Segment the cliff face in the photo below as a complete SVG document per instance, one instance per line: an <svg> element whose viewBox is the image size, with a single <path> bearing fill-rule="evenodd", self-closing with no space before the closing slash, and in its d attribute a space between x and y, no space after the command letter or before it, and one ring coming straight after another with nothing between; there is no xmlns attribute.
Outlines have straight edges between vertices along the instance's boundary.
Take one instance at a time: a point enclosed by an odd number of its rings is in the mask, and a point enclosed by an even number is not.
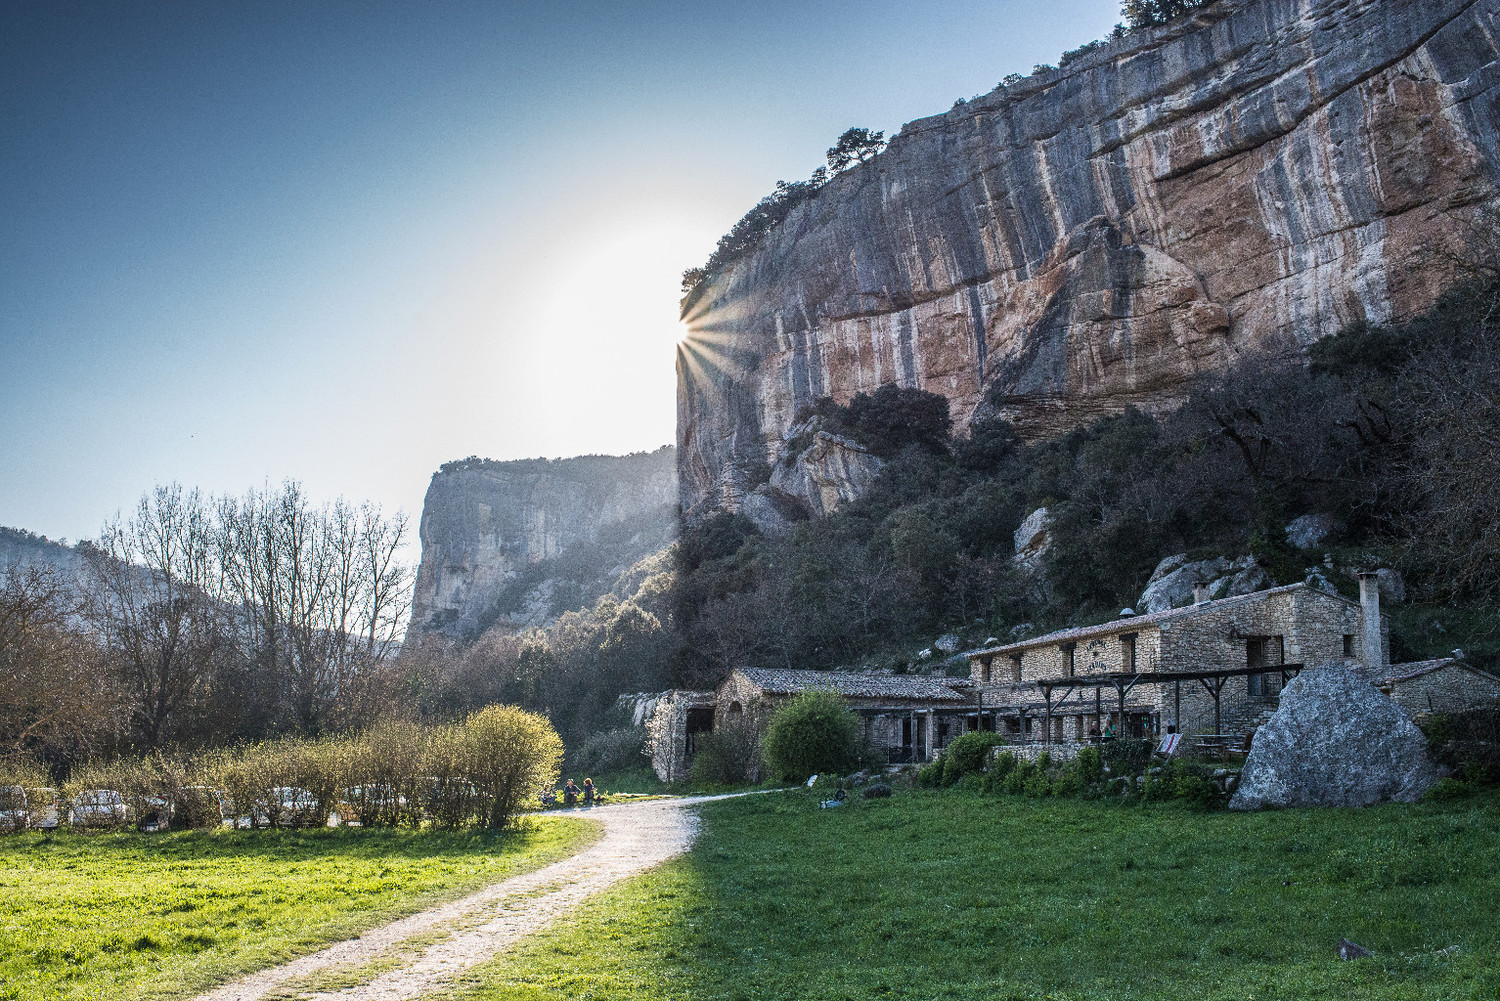
<svg viewBox="0 0 1500 1001"><path fill-rule="evenodd" d="M425 498L420 527L422 554L415 587L411 629L416 633L434 633L456 638L470 637L494 624L515 627L544 623L562 611L583 606L607 591L623 570L669 543L675 530L677 490L675 449L668 445L652 453L506 462L471 460L446 464L434 475Z"/></svg>
<svg viewBox="0 0 1500 1001"><path fill-rule="evenodd" d="M1451 256L1498 189L1500 103L1500 0L1224 0L1184 23L1129 35L944 114L909 124L876 159L840 175L769 233L759 247L688 298L683 313L692 331L679 352L678 450L682 509L689 517L743 503L801 407L824 395L844 401L892 382L948 395L961 434L990 390L1025 435L1042 437L1131 405L1160 410L1179 401L1191 380L1257 350L1290 354L1357 321L1385 322L1425 310L1452 275Z"/></svg>

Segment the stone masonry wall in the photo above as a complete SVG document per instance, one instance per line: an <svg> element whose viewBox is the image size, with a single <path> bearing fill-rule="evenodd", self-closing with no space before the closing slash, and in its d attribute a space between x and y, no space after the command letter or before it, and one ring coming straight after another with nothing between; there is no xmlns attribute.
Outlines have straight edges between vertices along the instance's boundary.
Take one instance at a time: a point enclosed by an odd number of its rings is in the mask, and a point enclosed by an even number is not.
<svg viewBox="0 0 1500 1001"><path fill-rule="evenodd" d="M1411 715L1423 712L1455 712L1500 698L1500 680L1457 665L1448 666L1393 685L1388 695Z"/></svg>

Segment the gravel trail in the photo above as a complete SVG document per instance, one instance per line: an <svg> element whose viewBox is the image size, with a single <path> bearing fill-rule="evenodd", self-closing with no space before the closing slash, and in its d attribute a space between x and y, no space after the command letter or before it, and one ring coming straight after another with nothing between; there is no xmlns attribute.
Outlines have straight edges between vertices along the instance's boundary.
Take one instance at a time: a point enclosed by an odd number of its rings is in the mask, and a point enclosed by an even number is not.
<svg viewBox="0 0 1500 1001"><path fill-rule="evenodd" d="M584 899L686 851L696 836L699 818L687 808L723 796L705 796L603 806L590 810L585 816L603 825L604 837L585 851L535 871L499 882L461 899L384 925L283 965L255 973L200 996L198 1001L256 1001L263 998L302 998L319 1001L404 1001L448 984L465 971L484 962L576 907Z"/></svg>

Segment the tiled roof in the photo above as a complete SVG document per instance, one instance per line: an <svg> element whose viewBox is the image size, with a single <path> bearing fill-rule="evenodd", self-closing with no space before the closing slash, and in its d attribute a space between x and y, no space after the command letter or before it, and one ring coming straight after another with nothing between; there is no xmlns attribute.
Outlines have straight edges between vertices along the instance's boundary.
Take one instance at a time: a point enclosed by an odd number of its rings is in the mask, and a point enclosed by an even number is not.
<svg viewBox="0 0 1500 1001"><path fill-rule="evenodd" d="M965 689L971 685L968 679L850 672L754 668L740 668L737 672L768 694L793 694L809 689L832 689L849 698L887 698L932 701L970 701L972 697Z"/></svg>
<svg viewBox="0 0 1500 1001"><path fill-rule="evenodd" d="M1241 595L1233 596L1156 612L1119 618L1100 624L1069 628L1009 644L985 647L969 651L964 655L969 657L1023 650L1036 646L1048 645L1136 631L1142 627L1159 626L1163 623L1190 617L1206 611L1222 609L1299 589L1309 589L1306 583L1296 583ZM1348 599L1331 595L1326 595L1351 604Z"/></svg>
<svg viewBox="0 0 1500 1001"><path fill-rule="evenodd" d="M1449 657L1429 660L1399 664L1388 665L1389 675L1383 680L1396 682L1410 680L1460 662L1454 658Z"/></svg>

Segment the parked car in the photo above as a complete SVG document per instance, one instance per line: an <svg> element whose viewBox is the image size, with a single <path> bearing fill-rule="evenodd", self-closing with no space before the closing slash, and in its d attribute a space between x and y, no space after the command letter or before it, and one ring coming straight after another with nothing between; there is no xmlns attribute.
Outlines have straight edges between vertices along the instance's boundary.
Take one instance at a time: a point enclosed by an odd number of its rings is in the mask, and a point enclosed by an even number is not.
<svg viewBox="0 0 1500 1001"><path fill-rule="evenodd" d="M407 799L388 784L371 783L345 788L341 793L340 798L330 819L330 824L336 826L335 822L365 826L381 821L392 823L406 815L408 803Z"/></svg>
<svg viewBox="0 0 1500 1001"><path fill-rule="evenodd" d="M252 827L297 827L320 826L326 822L328 815L312 792L299 787L276 787L269 790L266 798L258 801L253 805L250 814Z"/></svg>
<svg viewBox="0 0 1500 1001"><path fill-rule="evenodd" d="M54 830L60 826L61 812L61 797L58 789L47 787L26 789L30 822L32 829Z"/></svg>
<svg viewBox="0 0 1500 1001"><path fill-rule="evenodd" d="M132 813L121 794L117 790L98 789L83 791L73 798L66 808L69 826L88 827L114 827L125 826L133 820Z"/></svg>
<svg viewBox="0 0 1500 1001"><path fill-rule="evenodd" d="M226 814L232 815L232 811L227 811L224 796L216 789L205 786L178 787L174 796L172 822L177 826L195 829L217 828L226 822Z"/></svg>
<svg viewBox="0 0 1500 1001"><path fill-rule="evenodd" d="M140 801L139 827L142 832L154 832L167 830L173 823L173 803L166 796L156 795L147 795Z"/></svg>
<svg viewBox="0 0 1500 1001"><path fill-rule="evenodd" d="M18 832L26 829L30 823L27 794L22 786L0 786L0 833Z"/></svg>

